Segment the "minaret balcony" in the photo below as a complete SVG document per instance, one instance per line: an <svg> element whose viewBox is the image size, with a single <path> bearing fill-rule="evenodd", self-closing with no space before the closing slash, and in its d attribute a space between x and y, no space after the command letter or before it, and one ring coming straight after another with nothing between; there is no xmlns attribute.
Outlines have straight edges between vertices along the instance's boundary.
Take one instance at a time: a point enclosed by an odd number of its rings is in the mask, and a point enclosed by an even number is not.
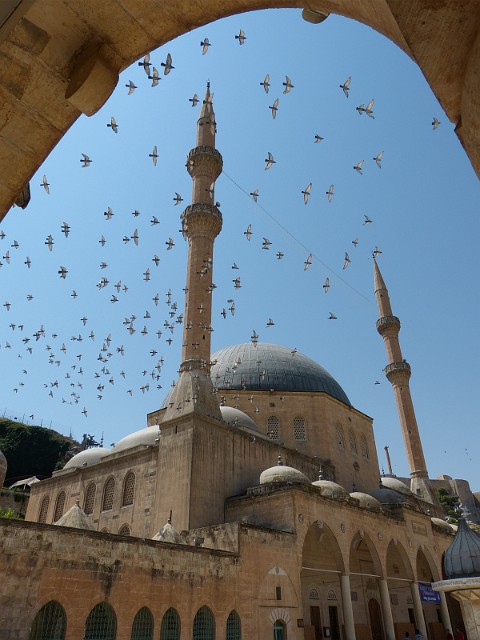
<svg viewBox="0 0 480 640"><path fill-rule="evenodd" d="M181 216L183 234L186 238L193 229L198 230L203 229L204 232L210 232L215 237L220 231L222 227L222 215L219 209L214 205L206 203L194 203L187 206Z"/></svg>
<svg viewBox="0 0 480 640"><path fill-rule="evenodd" d="M411 373L411 368L409 363L405 360L398 362L394 362L389 364L385 367L384 371L387 377L390 382L394 382L399 379L404 380L409 380Z"/></svg>
<svg viewBox="0 0 480 640"><path fill-rule="evenodd" d="M400 321L398 317L394 316L385 316L378 319L376 323L376 328L380 335L382 335L387 331L392 328L396 329L397 334L400 329Z"/></svg>
<svg viewBox="0 0 480 640"><path fill-rule="evenodd" d="M189 152L186 165L189 173L193 178L200 169L204 173L206 169L211 175L213 172L212 179L216 179L222 170L223 164L223 158L219 151L213 147L204 145L201 145L194 148Z"/></svg>

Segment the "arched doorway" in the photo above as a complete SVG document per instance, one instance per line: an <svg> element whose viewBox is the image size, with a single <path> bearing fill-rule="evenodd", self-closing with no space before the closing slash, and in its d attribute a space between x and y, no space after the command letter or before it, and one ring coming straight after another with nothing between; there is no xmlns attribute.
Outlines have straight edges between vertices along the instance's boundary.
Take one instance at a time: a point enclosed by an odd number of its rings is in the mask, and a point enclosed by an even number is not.
<svg viewBox="0 0 480 640"><path fill-rule="evenodd" d="M379 602L375 598L371 598L368 602L368 606L369 620L372 640L384 640L384 635L382 619L381 608Z"/></svg>

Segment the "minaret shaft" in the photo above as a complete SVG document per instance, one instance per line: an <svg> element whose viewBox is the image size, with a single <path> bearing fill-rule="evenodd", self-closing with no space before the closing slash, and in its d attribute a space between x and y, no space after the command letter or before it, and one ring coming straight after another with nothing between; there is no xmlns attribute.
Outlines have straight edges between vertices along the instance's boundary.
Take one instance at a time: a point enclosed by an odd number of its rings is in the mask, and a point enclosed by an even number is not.
<svg viewBox="0 0 480 640"><path fill-rule="evenodd" d="M410 391L409 382L411 371L410 366L407 361L403 358L398 336L400 329L400 321L392 312L389 295L376 261L374 259L374 281L375 295L380 316L376 326L378 331L383 338L389 363L385 368L386 375L393 388L405 445L412 483L412 491L421 495L426 500L433 502L434 498L431 490L421 441Z"/></svg>

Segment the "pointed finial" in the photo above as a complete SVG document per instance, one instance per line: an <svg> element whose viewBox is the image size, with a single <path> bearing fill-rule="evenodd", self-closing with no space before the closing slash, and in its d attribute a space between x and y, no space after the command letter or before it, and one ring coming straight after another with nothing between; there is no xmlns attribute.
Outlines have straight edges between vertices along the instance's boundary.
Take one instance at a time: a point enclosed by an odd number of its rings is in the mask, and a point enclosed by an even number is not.
<svg viewBox="0 0 480 640"><path fill-rule="evenodd" d="M167 522L169 523L167 524L171 524L172 522L172 510L170 510L169 517Z"/></svg>
<svg viewBox="0 0 480 640"><path fill-rule="evenodd" d="M355 492L356 490L356 484L354 480L352 483L352 492Z"/></svg>
<svg viewBox="0 0 480 640"><path fill-rule="evenodd" d="M318 480L320 480L320 481L324 479L323 471L323 467L321 465L319 469Z"/></svg>
<svg viewBox="0 0 480 640"><path fill-rule="evenodd" d="M281 454L278 455L277 464L278 466L282 466L283 464Z"/></svg>

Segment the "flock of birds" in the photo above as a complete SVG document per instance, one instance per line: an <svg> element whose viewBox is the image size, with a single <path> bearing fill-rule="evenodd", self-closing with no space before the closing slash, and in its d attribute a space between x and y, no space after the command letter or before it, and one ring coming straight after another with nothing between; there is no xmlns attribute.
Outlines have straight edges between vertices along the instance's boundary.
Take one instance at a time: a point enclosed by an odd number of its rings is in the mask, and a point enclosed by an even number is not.
<svg viewBox="0 0 480 640"><path fill-rule="evenodd" d="M8 326L12 336L0 345L3 350L16 349L18 358L23 360L35 350L45 350L47 363L60 371L43 382L44 390L51 398L60 397L62 403L79 406L83 415L87 417L89 408L81 402L85 374L95 379L97 400L102 400L119 379L126 380L128 376L127 368L111 364L124 357L129 348L123 343L113 344L112 333L100 338L97 334L88 317L84 314L78 319L80 330L67 337L64 329L49 330L40 323L30 335L24 331L26 323L15 317L15 304L7 299L2 306L12 319ZM142 385L131 386L125 391L129 396L163 388L160 381L164 357L160 352L164 344L171 345L175 334L183 331L183 295L176 301L170 288L161 293L157 291L151 298L151 306L143 311L130 314L122 319L126 339L136 333L152 340L149 349L151 361L141 372ZM110 304L115 305L128 292L129 286L121 279L112 278L109 274L107 260L102 260L99 266L102 274L96 285L99 291L108 291ZM0 249L3 244L6 248L0 252L0 267L8 268L11 262L18 260L20 244L17 240L9 240L5 232L0 230ZM152 61L148 53L138 65L142 67L153 88L162 80L162 74ZM90 341L97 345L97 365L92 373L84 365L84 343ZM154 253L142 276L144 283L150 282L162 258ZM356 105L357 114L375 120L374 110L375 101ZM139 246L140 232L138 226L121 238L125 245ZM236 304L234 298L229 298L226 305L221 308L220 317L235 316ZM25 367L13 390L17 394L25 390L29 369ZM56 232L47 235L44 241L47 251L54 252L58 241ZM159 63L165 77L174 69L172 57L169 52L165 60ZM301 192L304 205L308 206L314 185L310 181ZM82 170L91 168L95 161L87 154L81 151L80 162ZM65 240L73 232L70 223L64 220L58 231ZM280 111L280 98L276 97L269 107L272 118L276 119ZM350 96L352 77L348 77L339 87L346 98ZM121 127L114 116L105 124L114 134L118 134ZM68 281L70 268L60 263L57 273L60 279ZM282 94L288 95L295 87L290 77L286 74ZM277 163L272 153L268 150L264 170L270 170ZM268 73L259 84L267 95L271 88L270 77ZM213 44L205 37L200 43L202 55L206 55ZM49 195L53 186L44 174L40 187ZM377 168L381 170L384 153L382 149L372 158ZM332 203L335 192L335 184L330 184L325 194L328 203ZM303 263L305 272L311 267L316 256L310 252ZM359 175L363 175L365 159L361 159L352 167ZM155 167L159 156L156 144L148 155ZM249 243L254 235L253 225L249 224L243 233ZM244 30L234 36L240 46L244 45L247 39ZM169 236L164 241L165 251L171 251L175 244L174 239ZM97 241L102 249L110 242L105 231ZM257 205L260 195L259 188L248 193L251 200ZM346 270L352 262L349 253L345 250L342 269ZM269 251L272 243L267 237L262 237L261 250ZM103 213L106 223L116 215L110 206ZM130 79L126 87L130 96L139 87ZM326 277L321 287L327 295L331 287L330 278ZM195 108L201 101L195 93L188 101ZM173 202L175 206L183 202L183 197L174 191ZM234 290L241 288L241 276L232 279ZM149 227L156 227L161 221L152 214ZM29 271L33 262L27 255L22 260ZM79 297L74 287L69 294L73 302ZM260 338L254 329L250 340L255 344ZM320 144L323 139L319 134L314 134L313 143ZM363 226L372 224L372 219L364 214ZM267 328L274 327L275 321L269 317L266 323ZM376 245L372 252L374 258L382 252ZM328 320L338 320L337 315L330 310ZM358 237L351 240L354 251L359 243ZM160 322L159 303L166 313ZM275 258L282 260L285 254L279 249ZM136 209L131 213L135 221L141 214ZM432 124L434 130L441 123L434 117ZM30 292L27 296L28 303L35 298ZM231 269L238 270L237 262L233 262ZM213 199L213 185L210 193Z"/></svg>

